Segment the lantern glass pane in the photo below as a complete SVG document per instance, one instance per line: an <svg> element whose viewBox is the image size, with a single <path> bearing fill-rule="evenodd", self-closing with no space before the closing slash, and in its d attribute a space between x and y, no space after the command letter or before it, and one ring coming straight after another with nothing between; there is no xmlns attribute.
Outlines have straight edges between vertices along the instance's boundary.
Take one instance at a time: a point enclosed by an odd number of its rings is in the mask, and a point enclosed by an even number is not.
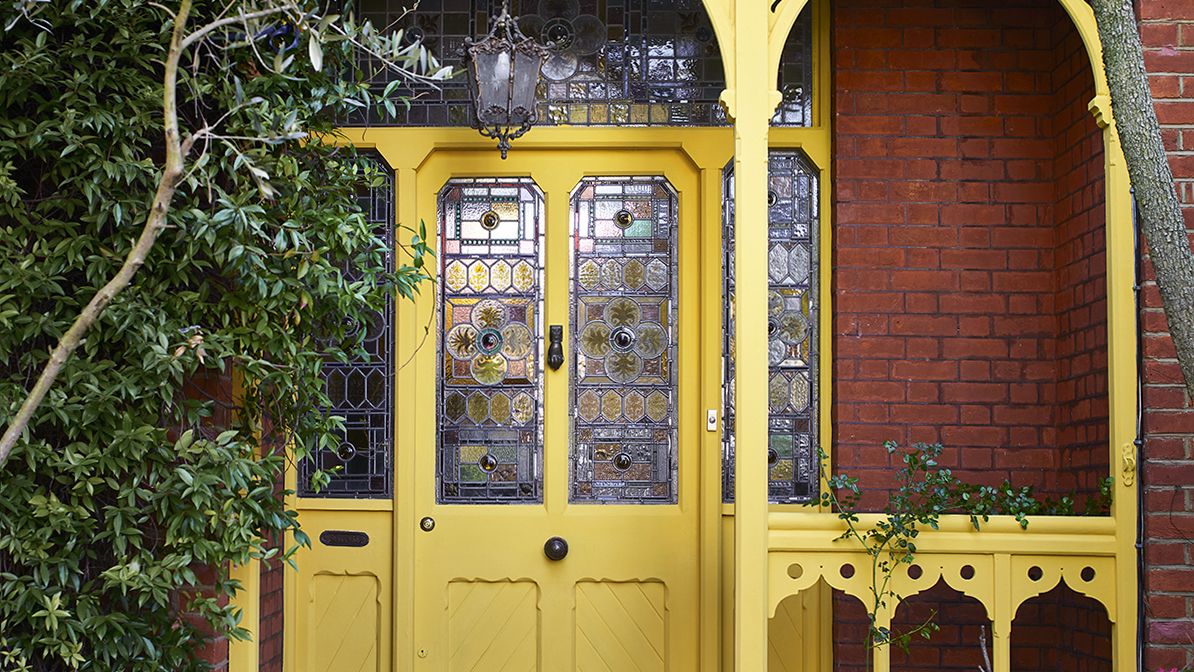
<svg viewBox="0 0 1194 672"><path fill-rule="evenodd" d="M520 51L516 54L512 93L510 107L512 123L519 124L523 123L530 112L534 110L536 87L538 83L541 63L541 59L535 54ZM516 111L523 110L521 114Z"/></svg>
<svg viewBox="0 0 1194 672"><path fill-rule="evenodd" d="M510 77L510 52L505 51L486 53L478 53L475 57L475 70L478 83L478 106L483 113L481 118L488 123L505 123L511 82Z"/></svg>

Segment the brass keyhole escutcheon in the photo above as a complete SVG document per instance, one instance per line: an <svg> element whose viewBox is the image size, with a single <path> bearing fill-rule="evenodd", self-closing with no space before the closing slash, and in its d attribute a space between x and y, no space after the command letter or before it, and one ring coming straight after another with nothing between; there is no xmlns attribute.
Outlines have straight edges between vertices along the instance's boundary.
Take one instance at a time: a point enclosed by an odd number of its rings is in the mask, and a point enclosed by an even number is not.
<svg viewBox="0 0 1194 672"><path fill-rule="evenodd" d="M419 525L421 530L425 532L429 532L433 530L436 524L434 518L427 516L421 519Z"/></svg>
<svg viewBox="0 0 1194 672"><path fill-rule="evenodd" d="M491 210L482 215L480 221L481 225L485 230L492 231L500 224L500 216L495 211Z"/></svg>
<svg viewBox="0 0 1194 672"><path fill-rule="evenodd" d="M615 224L620 228L623 229L629 228L634 222L634 215L624 208L615 214L614 219Z"/></svg>

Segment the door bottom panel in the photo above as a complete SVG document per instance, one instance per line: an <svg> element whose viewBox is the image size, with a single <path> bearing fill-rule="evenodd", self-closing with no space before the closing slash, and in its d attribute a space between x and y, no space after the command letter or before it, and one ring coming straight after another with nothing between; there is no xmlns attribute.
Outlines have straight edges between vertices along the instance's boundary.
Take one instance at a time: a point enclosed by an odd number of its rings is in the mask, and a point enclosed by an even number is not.
<svg viewBox="0 0 1194 672"><path fill-rule="evenodd" d="M575 585L575 671L661 672L667 669L667 613L665 584L658 581L633 582L583 581Z"/></svg>
<svg viewBox="0 0 1194 672"><path fill-rule="evenodd" d="M448 611L449 671L454 672L526 672L538 669L539 633L539 586L531 581L485 581L453 580L447 586Z"/></svg>

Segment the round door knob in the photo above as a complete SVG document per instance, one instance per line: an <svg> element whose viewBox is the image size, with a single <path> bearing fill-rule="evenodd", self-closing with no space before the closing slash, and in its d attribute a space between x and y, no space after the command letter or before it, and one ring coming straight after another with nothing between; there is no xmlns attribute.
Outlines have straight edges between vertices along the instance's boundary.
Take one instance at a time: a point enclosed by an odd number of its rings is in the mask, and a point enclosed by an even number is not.
<svg viewBox="0 0 1194 672"><path fill-rule="evenodd" d="M544 553L547 558L553 561L559 561L566 557L569 548L566 540L560 537L551 537L544 543Z"/></svg>

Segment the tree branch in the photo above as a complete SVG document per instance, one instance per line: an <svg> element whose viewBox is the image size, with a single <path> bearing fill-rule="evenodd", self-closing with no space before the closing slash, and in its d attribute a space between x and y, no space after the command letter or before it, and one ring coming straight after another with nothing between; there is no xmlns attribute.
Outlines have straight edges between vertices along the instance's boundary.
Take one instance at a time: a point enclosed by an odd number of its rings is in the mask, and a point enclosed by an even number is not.
<svg viewBox="0 0 1194 672"><path fill-rule="evenodd" d="M183 51L207 35L223 27L250 20L291 11L297 9L297 5L290 4L282 6L231 16L215 20L182 39L180 46Z"/></svg>
<svg viewBox="0 0 1194 672"><path fill-rule="evenodd" d="M1092 4L1100 36L1115 122L1139 209L1143 232L1147 242L1171 335L1189 396L1194 397L1194 258L1152 98L1143 56L1143 48L1131 0L1094 0Z"/></svg>
<svg viewBox="0 0 1194 672"><path fill-rule="evenodd" d="M175 19L170 46L164 65L163 86L163 110L166 159L153 202L140 236L116 275L95 294L59 341L33 387L0 440L0 467L4 466L14 446L27 427L36 409L41 403L74 350L82 343L87 332L110 302L128 285L139 268L143 265L159 234L165 227L170 204L183 172L184 156L181 150L177 111L177 75L180 56L184 49L182 40L193 0L181 0Z"/></svg>

